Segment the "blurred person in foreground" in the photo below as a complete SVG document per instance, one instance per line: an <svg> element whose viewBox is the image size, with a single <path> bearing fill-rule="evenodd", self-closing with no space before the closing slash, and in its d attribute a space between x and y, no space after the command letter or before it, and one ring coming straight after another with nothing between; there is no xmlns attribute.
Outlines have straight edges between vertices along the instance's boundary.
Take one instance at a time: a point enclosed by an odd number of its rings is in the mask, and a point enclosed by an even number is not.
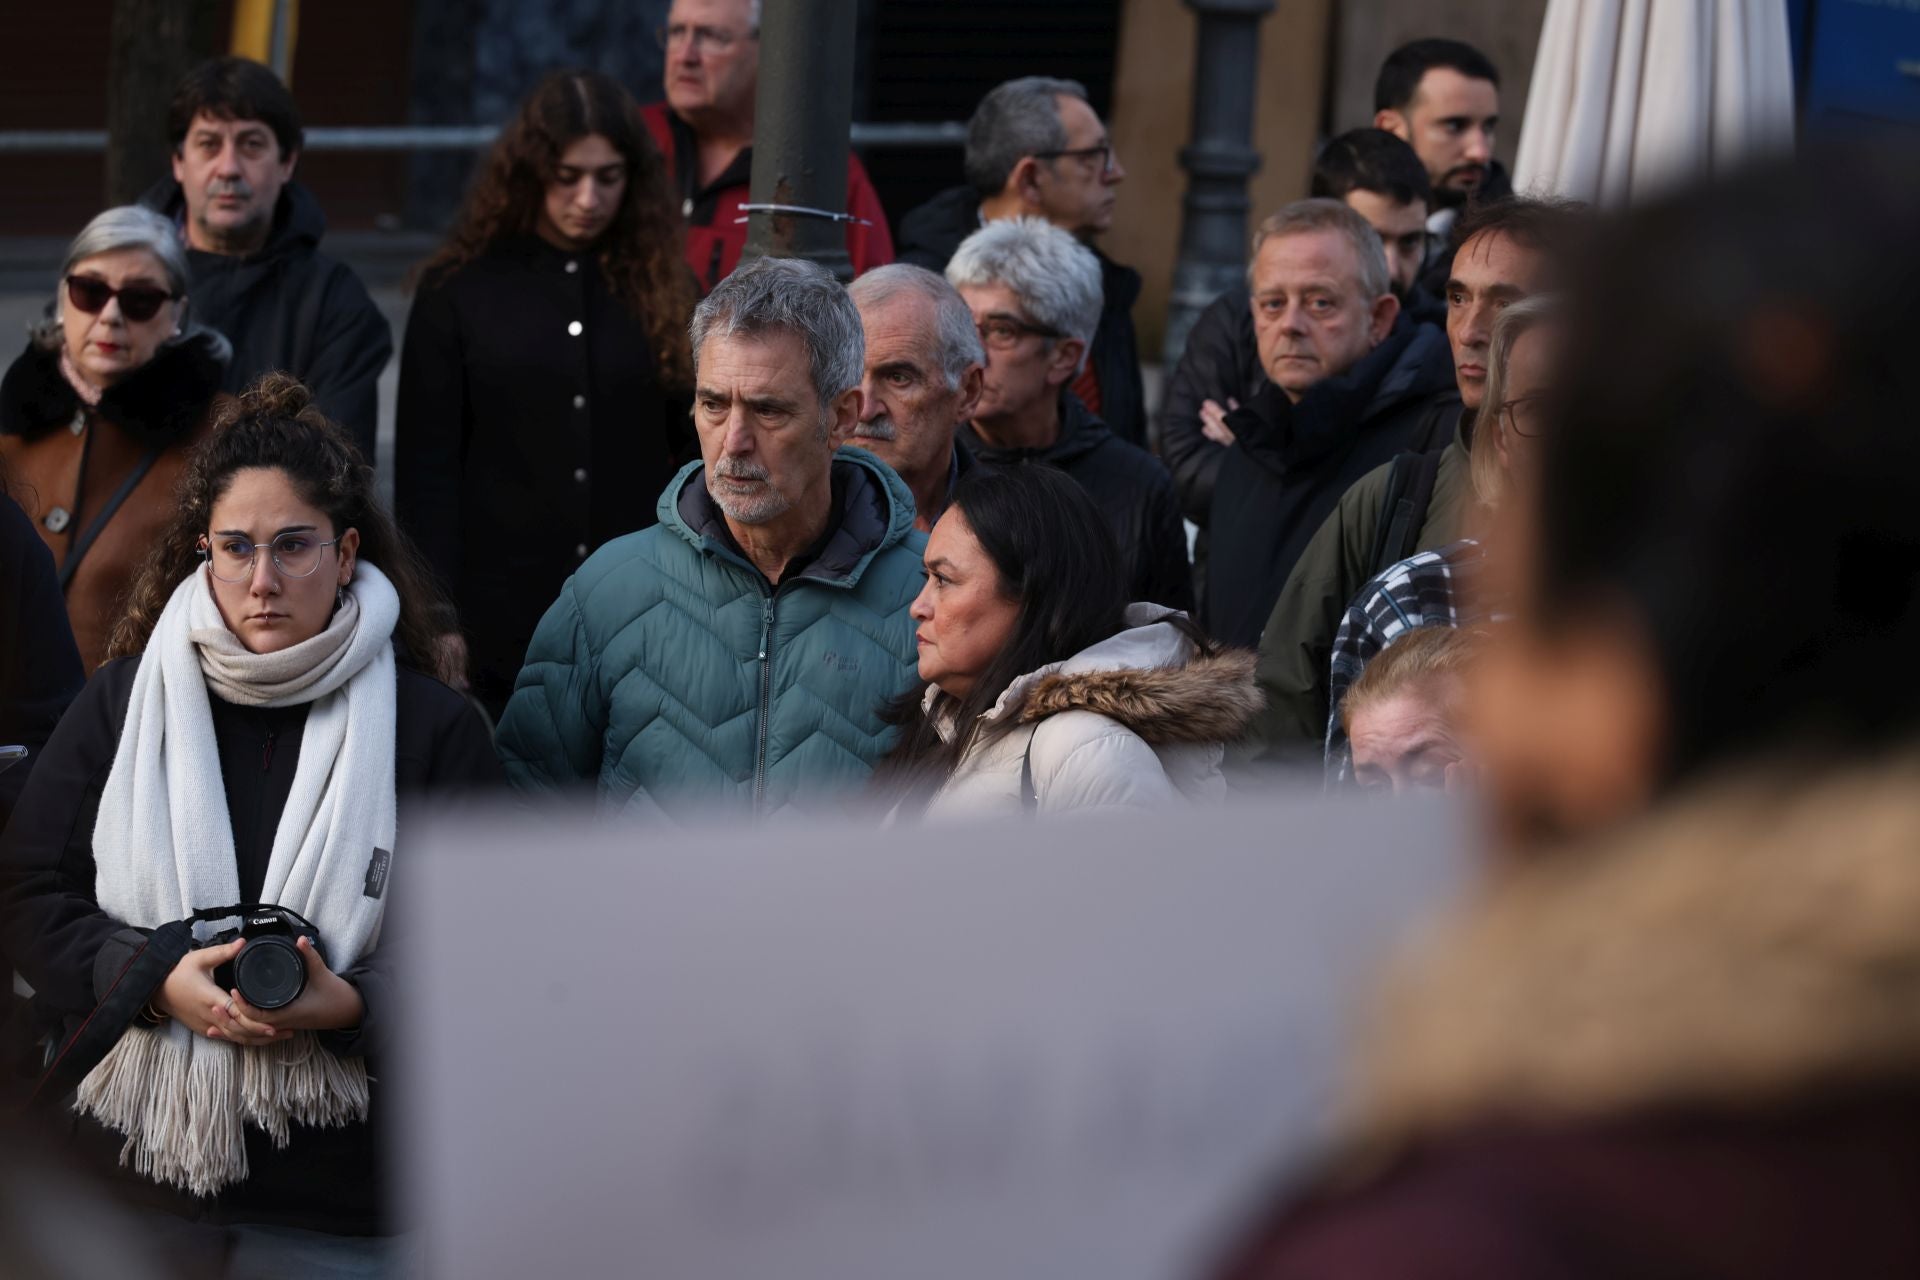
<svg viewBox="0 0 1920 1280"><path fill-rule="evenodd" d="M1468 457L1469 480L1478 506L1472 536L1405 558L1377 574L1354 595L1334 635L1329 680L1330 711L1324 755L1329 777L1337 781L1349 776L1344 699L1375 657L1416 628L1470 626L1497 616L1504 604L1494 594L1502 575L1486 573L1488 553L1485 530L1498 527L1497 513L1517 488L1531 489L1536 484L1538 442L1550 429L1560 410L1557 389L1560 302L1551 295L1537 295L1508 305L1495 323L1488 353L1486 402L1490 407L1484 427L1476 433Z"/></svg>
<svg viewBox="0 0 1920 1280"><path fill-rule="evenodd" d="M880 267L854 281L848 290L860 313L864 330L866 370L862 386L863 406L853 439L889 465L913 492L916 528L927 533L942 514L957 482L975 466L972 456L956 437L972 416L982 391L985 355L970 309L950 283L930 270L905 262Z"/></svg>
<svg viewBox="0 0 1920 1280"><path fill-rule="evenodd" d="M1469 668L1483 641L1477 633L1444 626L1428 626L1408 632L1383 651L1358 679L1341 711L1343 728L1351 740L1354 778L1362 790L1389 790L1396 794L1430 790L1462 790L1472 777L1471 757L1462 728Z"/></svg>
<svg viewBox="0 0 1920 1280"><path fill-rule="evenodd" d="M207 432L232 350L223 335L202 327L187 299L189 271L185 249L172 224L150 209L125 205L96 215L69 246L60 272L51 319L33 329L27 348L0 379L0 450L10 491L25 510L56 562L72 633L87 673L101 664L129 582L173 514L173 489L194 443Z"/></svg>
<svg viewBox="0 0 1920 1280"><path fill-rule="evenodd" d="M266 372L288 372L310 389L323 412L346 428L367 460L375 460L379 379L393 351L390 326L353 269L319 249L326 223L315 196L293 176L304 145L303 125L293 97L270 69L243 57L221 57L197 66L181 81L166 111L172 173L140 199L175 223L187 243L191 300L198 322L225 335L234 347L222 387L231 393L253 384Z"/></svg>
<svg viewBox="0 0 1920 1280"><path fill-rule="evenodd" d="M748 228L741 206L749 201L760 48L761 0L673 0L658 38L664 54L664 100L642 108L642 119L667 163L670 187L686 227L684 254L704 294L735 269L746 243ZM847 251L856 275L893 259L893 244L885 212L858 156L848 151L845 212L853 216L846 229Z"/></svg>
<svg viewBox="0 0 1920 1280"><path fill-rule="evenodd" d="M881 793L899 796L895 814L934 817L1109 811L1159 812L1184 802L1222 798L1222 743L1238 735L1257 703L1248 651L1219 651L1184 615L1152 604L1131 602L1112 536L1095 504L1071 479L1047 468L979 469L961 481L926 546L926 584L913 606L921 684L898 700L887 713L904 731L879 778Z"/></svg>
<svg viewBox="0 0 1920 1280"><path fill-rule="evenodd" d="M484 725L464 698L423 671L437 601L422 565L378 504L371 467L293 379L274 374L229 403L183 475L177 512L151 550L115 631L110 657L63 717L0 843L0 938L35 991L34 1006L57 1051L37 1098L72 1113L74 1144L130 1198L154 1209L217 1256L278 1260L266 1274L299 1274L291 1259L311 1254L366 1266L388 1258L395 1224L384 1188L378 1063L396 1038L390 932L382 929L392 865L423 801L496 783L499 772ZM244 940L212 943L213 930L235 924L236 904L267 904L299 914L318 932L283 954L266 996L241 973L220 981ZM195 911L233 908L195 928Z"/></svg>
<svg viewBox="0 0 1920 1280"><path fill-rule="evenodd" d="M694 422L703 456L682 469L659 499L660 524L606 544L569 578L539 625L497 735L509 780L530 794L593 786L602 810L682 820L728 811L763 816L791 808L826 811L863 785L893 740L880 708L912 682L913 622L907 613L920 586L922 535L914 530L913 498L899 476L864 449L844 448L861 413L864 342L860 316L845 289L824 268L801 260L762 258L729 275L696 309L691 333L695 364Z"/></svg>
<svg viewBox="0 0 1920 1280"><path fill-rule="evenodd" d="M658 494L693 447L687 421L693 373L685 335L696 294L677 249L680 232L662 162L625 90L598 72L561 71L542 80L499 138L445 245L422 266L401 360L394 454L396 514L449 587L457 610L443 643L466 652L471 689L494 718L503 710L536 624L568 575L599 545L654 523Z"/></svg>
<svg viewBox="0 0 1920 1280"><path fill-rule="evenodd" d="M1156 457L1115 435L1070 389L1084 363L1101 311L1100 271L1092 251L1057 226L1036 218L1019 217L991 222L964 240L946 267L946 275L970 308L987 357L982 390L961 442L978 461L989 466L1043 465L1060 470L1079 483L1105 515L1117 541L1132 599L1185 610L1193 603L1187 545L1170 476Z"/></svg>
<svg viewBox="0 0 1920 1280"><path fill-rule="evenodd" d="M1920 682L1905 678L1920 640L1920 439L1909 423L1920 394L1920 251L1920 171L1903 157L1829 158L1766 168L1634 213L1613 230L1572 294L1563 414L1540 442L1540 486L1511 506L1515 616L1478 664L1470 701L1497 852L1481 891L1414 957L1374 1019L1338 1150L1324 1177L1249 1234L1217 1277L1885 1277L1920 1271Z"/></svg>
<svg viewBox="0 0 1920 1280"><path fill-rule="evenodd" d="M1021 216L1043 218L1085 243L1099 264L1102 306L1085 362L1072 381L1073 393L1122 440L1144 447L1147 443L1146 401L1132 311L1143 285L1139 272L1113 261L1098 248L1096 239L1111 229L1120 185L1127 178L1107 128L1089 102L1085 87L1074 80L1030 75L999 84L980 101L968 123L963 165L968 183L945 190L902 217L900 260L943 271L963 240L991 221Z"/></svg>

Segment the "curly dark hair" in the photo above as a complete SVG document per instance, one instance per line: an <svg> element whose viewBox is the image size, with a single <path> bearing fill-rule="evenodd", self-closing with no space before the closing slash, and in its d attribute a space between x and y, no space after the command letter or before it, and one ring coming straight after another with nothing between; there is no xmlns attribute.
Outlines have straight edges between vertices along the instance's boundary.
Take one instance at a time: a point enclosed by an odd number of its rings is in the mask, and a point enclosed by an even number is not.
<svg viewBox="0 0 1920 1280"><path fill-rule="evenodd" d="M108 658L142 653L160 616L179 584L194 572L200 560L198 541L210 528L211 510L241 469L270 468L285 472L303 499L326 513L336 536L350 527L360 532L359 557L379 568L396 588L401 610L393 638L401 662L455 684L461 673L438 671L436 639L453 613L421 557L378 501L374 470L343 429L326 418L314 404L311 391L288 374L271 372L238 396L218 401L211 433L191 453L175 494L176 514L139 570L109 641Z"/></svg>
<svg viewBox="0 0 1920 1280"><path fill-rule="evenodd" d="M600 134L627 162L629 177L620 208L600 241L597 258L613 293L641 319L655 348L662 385L678 389L690 388L694 378L686 328L697 298L694 280L683 262L683 233L664 162L627 90L603 74L582 69L552 72L538 84L502 132L468 194L446 243L413 273L416 282L433 283L486 253L504 239L533 234L548 185L565 147L588 135Z"/></svg>

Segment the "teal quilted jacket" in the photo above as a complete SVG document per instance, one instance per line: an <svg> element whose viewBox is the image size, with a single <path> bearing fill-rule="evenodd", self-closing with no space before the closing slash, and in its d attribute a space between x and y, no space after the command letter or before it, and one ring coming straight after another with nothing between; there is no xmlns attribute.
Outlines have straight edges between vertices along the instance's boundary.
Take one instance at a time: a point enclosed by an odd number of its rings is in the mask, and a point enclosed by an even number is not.
<svg viewBox="0 0 1920 1280"><path fill-rule="evenodd" d="M837 526L811 564L774 587L729 542L697 461L680 471L659 501L659 525L608 543L583 563L539 624L496 737L507 776L524 792L541 792L597 784L603 808L689 819L724 810L769 814L787 808L824 810L863 784L892 739L879 714L889 700L916 683L915 626L907 612L920 587L925 536L914 530L911 492L890 469L862 449L843 448L833 460Z"/></svg>

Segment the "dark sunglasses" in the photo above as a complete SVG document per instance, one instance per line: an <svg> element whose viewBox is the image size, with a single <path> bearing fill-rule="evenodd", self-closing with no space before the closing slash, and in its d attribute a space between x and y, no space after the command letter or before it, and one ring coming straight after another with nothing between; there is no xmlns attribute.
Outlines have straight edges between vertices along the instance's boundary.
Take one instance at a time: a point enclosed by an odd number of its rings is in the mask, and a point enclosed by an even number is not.
<svg viewBox="0 0 1920 1280"><path fill-rule="evenodd" d="M134 285L116 290L99 279L70 274L66 279L68 302L79 311L89 314L99 314L111 299L119 297L121 314L129 321L142 322L152 319L163 305L181 296L152 286Z"/></svg>

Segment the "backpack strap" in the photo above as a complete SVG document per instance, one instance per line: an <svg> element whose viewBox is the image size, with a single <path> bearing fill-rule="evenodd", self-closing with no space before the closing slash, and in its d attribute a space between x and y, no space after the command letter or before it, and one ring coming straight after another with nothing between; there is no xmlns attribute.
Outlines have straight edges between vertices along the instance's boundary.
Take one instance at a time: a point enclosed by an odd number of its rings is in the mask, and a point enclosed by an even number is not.
<svg viewBox="0 0 1920 1280"><path fill-rule="evenodd" d="M59 572L59 583L63 592L68 588L86 554L125 501L158 461L163 450L156 448L148 451L127 475L71 546L62 563Z"/></svg>
<svg viewBox="0 0 1920 1280"><path fill-rule="evenodd" d="M1367 574L1373 577L1414 553L1430 507L1443 451L1434 450L1422 453L1403 453L1394 458L1391 467Z"/></svg>

